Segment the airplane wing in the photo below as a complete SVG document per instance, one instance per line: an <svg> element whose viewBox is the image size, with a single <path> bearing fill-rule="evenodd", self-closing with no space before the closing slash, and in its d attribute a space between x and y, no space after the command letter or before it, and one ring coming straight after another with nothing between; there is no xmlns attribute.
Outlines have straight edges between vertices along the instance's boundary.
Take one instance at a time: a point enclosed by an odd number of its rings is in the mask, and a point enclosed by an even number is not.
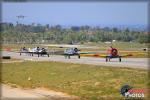
<svg viewBox="0 0 150 100"><path fill-rule="evenodd" d="M80 54L80 56L89 57L100 57L104 58L108 56L105 54Z"/></svg>
<svg viewBox="0 0 150 100"><path fill-rule="evenodd" d="M129 57L134 55L132 54L123 54L125 55L121 55L121 57Z"/></svg>
<svg viewBox="0 0 150 100"><path fill-rule="evenodd" d="M94 52L77 52L80 54L97 54Z"/></svg>
<svg viewBox="0 0 150 100"><path fill-rule="evenodd" d="M98 57L105 58L109 56L106 54L80 54L81 56L88 57ZM129 57L134 55L131 54L126 54L122 55L118 55L121 57Z"/></svg>
<svg viewBox="0 0 150 100"><path fill-rule="evenodd" d="M33 53L37 51L36 50L35 48L31 49L29 47L28 51Z"/></svg>

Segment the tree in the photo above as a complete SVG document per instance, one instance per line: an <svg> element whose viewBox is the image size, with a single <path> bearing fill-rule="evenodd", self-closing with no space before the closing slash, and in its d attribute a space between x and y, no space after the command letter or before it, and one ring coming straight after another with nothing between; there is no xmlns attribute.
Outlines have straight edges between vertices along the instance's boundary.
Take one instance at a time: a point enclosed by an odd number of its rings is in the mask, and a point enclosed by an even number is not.
<svg viewBox="0 0 150 100"><path fill-rule="evenodd" d="M76 26L72 26L71 29L73 31L80 31L80 27Z"/></svg>
<svg viewBox="0 0 150 100"><path fill-rule="evenodd" d="M141 34L140 33L138 40L138 42L143 43L149 43L149 40L150 36L149 35Z"/></svg>

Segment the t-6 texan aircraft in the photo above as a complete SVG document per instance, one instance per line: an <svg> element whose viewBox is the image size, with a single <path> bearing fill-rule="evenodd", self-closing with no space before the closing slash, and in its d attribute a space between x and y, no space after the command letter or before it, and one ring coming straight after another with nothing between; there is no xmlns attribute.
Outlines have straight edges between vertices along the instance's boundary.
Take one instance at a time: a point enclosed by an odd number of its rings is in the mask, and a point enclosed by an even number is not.
<svg viewBox="0 0 150 100"><path fill-rule="evenodd" d="M20 49L20 55L23 53L30 54L28 55L33 56L33 54L37 54L39 58L40 54L41 56L46 55L49 57L49 54L45 48L41 48L37 47L32 49L28 48L28 49L24 47Z"/></svg>
<svg viewBox="0 0 150 100"><path fill-rule="evenodd" d="M69 48L65 50L64 53L65 58L71 59L70 58L70 56L74 56L77 55L80 60L80 53L77 51L81 51L79 49L75 48Z"/></svg>
<svg viewBox="0 0 150 100"><path fill-rule="evenodd" d="M106 55L104 54L92 53L94 54L90 53L92 54L83 54L79 55L82 56L95 57L101 57L106 58L106 62L110 61L110 59L117 58L119 58L119 62L121 62L121 58L124 57L134 56L131 54L120 55L119 56L118 51L117 49L112 47L111 45L110 48L108 50Z"/></svg>

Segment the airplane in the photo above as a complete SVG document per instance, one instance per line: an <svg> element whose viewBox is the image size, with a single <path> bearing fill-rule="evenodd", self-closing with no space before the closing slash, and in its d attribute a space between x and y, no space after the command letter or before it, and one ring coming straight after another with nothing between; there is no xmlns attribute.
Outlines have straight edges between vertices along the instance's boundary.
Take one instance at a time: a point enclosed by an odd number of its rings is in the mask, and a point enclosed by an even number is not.
<svg viewBox="0 0 150 100"><path fill-rule="evenodd" d="M106 59L106 62L110 62L110 59L117 58L119 58L119 62L121 62L121 59L124 57L134 56L132 54L128 54L120 55L118 54L118 50L116 48L110 47L110 48L105 56L105 54L100 54L96 53L92 54L84 54L79 56L95 57L102 57Z"/></svg>
<svg viewBox="0 0 150 100"><path fill-rule="evenodd" d="M49 45L43 45L46 46L60 48L67 48L64 50L53 50L55 49L51 50L54 52L51 54L56 55L61 55L66 56L64 57L70 59L72 55L73 56L78 56L79 60L80 58L80 54L82 54L78 52L80 51L77 47L80 45L76 45L64 44L53 44Z"/></svg>
<svg viewBox="0 0 150 100"><path fill-rule="evenodd" d="M118 51L115 47L114 49L112 46L109 48L112 48L108 50L108 55L104 58L106 58L106 62L110 61L110 59L115 58L119 58L119 62L121 62L121 58L124 56L120 56L118 53Z"/></svg>
<svg viewBox="0 0 150 100"><path fill-rule="evenodd" d="M28 55L33 56L33 54L37 54L39 58L40 54L41 56L46 55L49 57L49 54L45 48L41 48L37 47L32 49L28 48L28 49L24 47L20 49L20 55L23 53L30 54Z"/></svg>
<svg viewBox="0 0 150 100"><path fill-rule="evenodd" d="M64 54L62 55L66 56L64 57L70 59L70 56L78 56L79 60L80 58L80 53L79 52L80 50L76 48L66 48L68 49L64 50Z"/></svg>

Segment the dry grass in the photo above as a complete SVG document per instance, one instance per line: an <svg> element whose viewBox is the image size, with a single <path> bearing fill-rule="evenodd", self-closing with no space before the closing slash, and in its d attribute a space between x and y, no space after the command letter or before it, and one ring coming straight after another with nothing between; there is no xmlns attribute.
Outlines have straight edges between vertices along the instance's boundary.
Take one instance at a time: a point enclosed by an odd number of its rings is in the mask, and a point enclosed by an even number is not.
<svg viewBox="0 0 150 100"><path fill-rule="evenodd" d="M78 64L74 64L55 62L35 62L25 61L27 62L17 63L7 64L3 64L2 69L2 82L5 83L9 83L16 84L22 87L28 87L32 88L39 87L44 87L52 90L59 91L63 92L68 94L77 96L81 98L81 100L93 100L110 99L108 100L124 99L124 98L120 93L120 89L122 85L128 84L134 87L135 88L147 88L148 82L147 83L148 78L148 74L146 70L139 69L111 67L100 66L88 65ZM29 79L30 76L30 81Z"/></svg>

